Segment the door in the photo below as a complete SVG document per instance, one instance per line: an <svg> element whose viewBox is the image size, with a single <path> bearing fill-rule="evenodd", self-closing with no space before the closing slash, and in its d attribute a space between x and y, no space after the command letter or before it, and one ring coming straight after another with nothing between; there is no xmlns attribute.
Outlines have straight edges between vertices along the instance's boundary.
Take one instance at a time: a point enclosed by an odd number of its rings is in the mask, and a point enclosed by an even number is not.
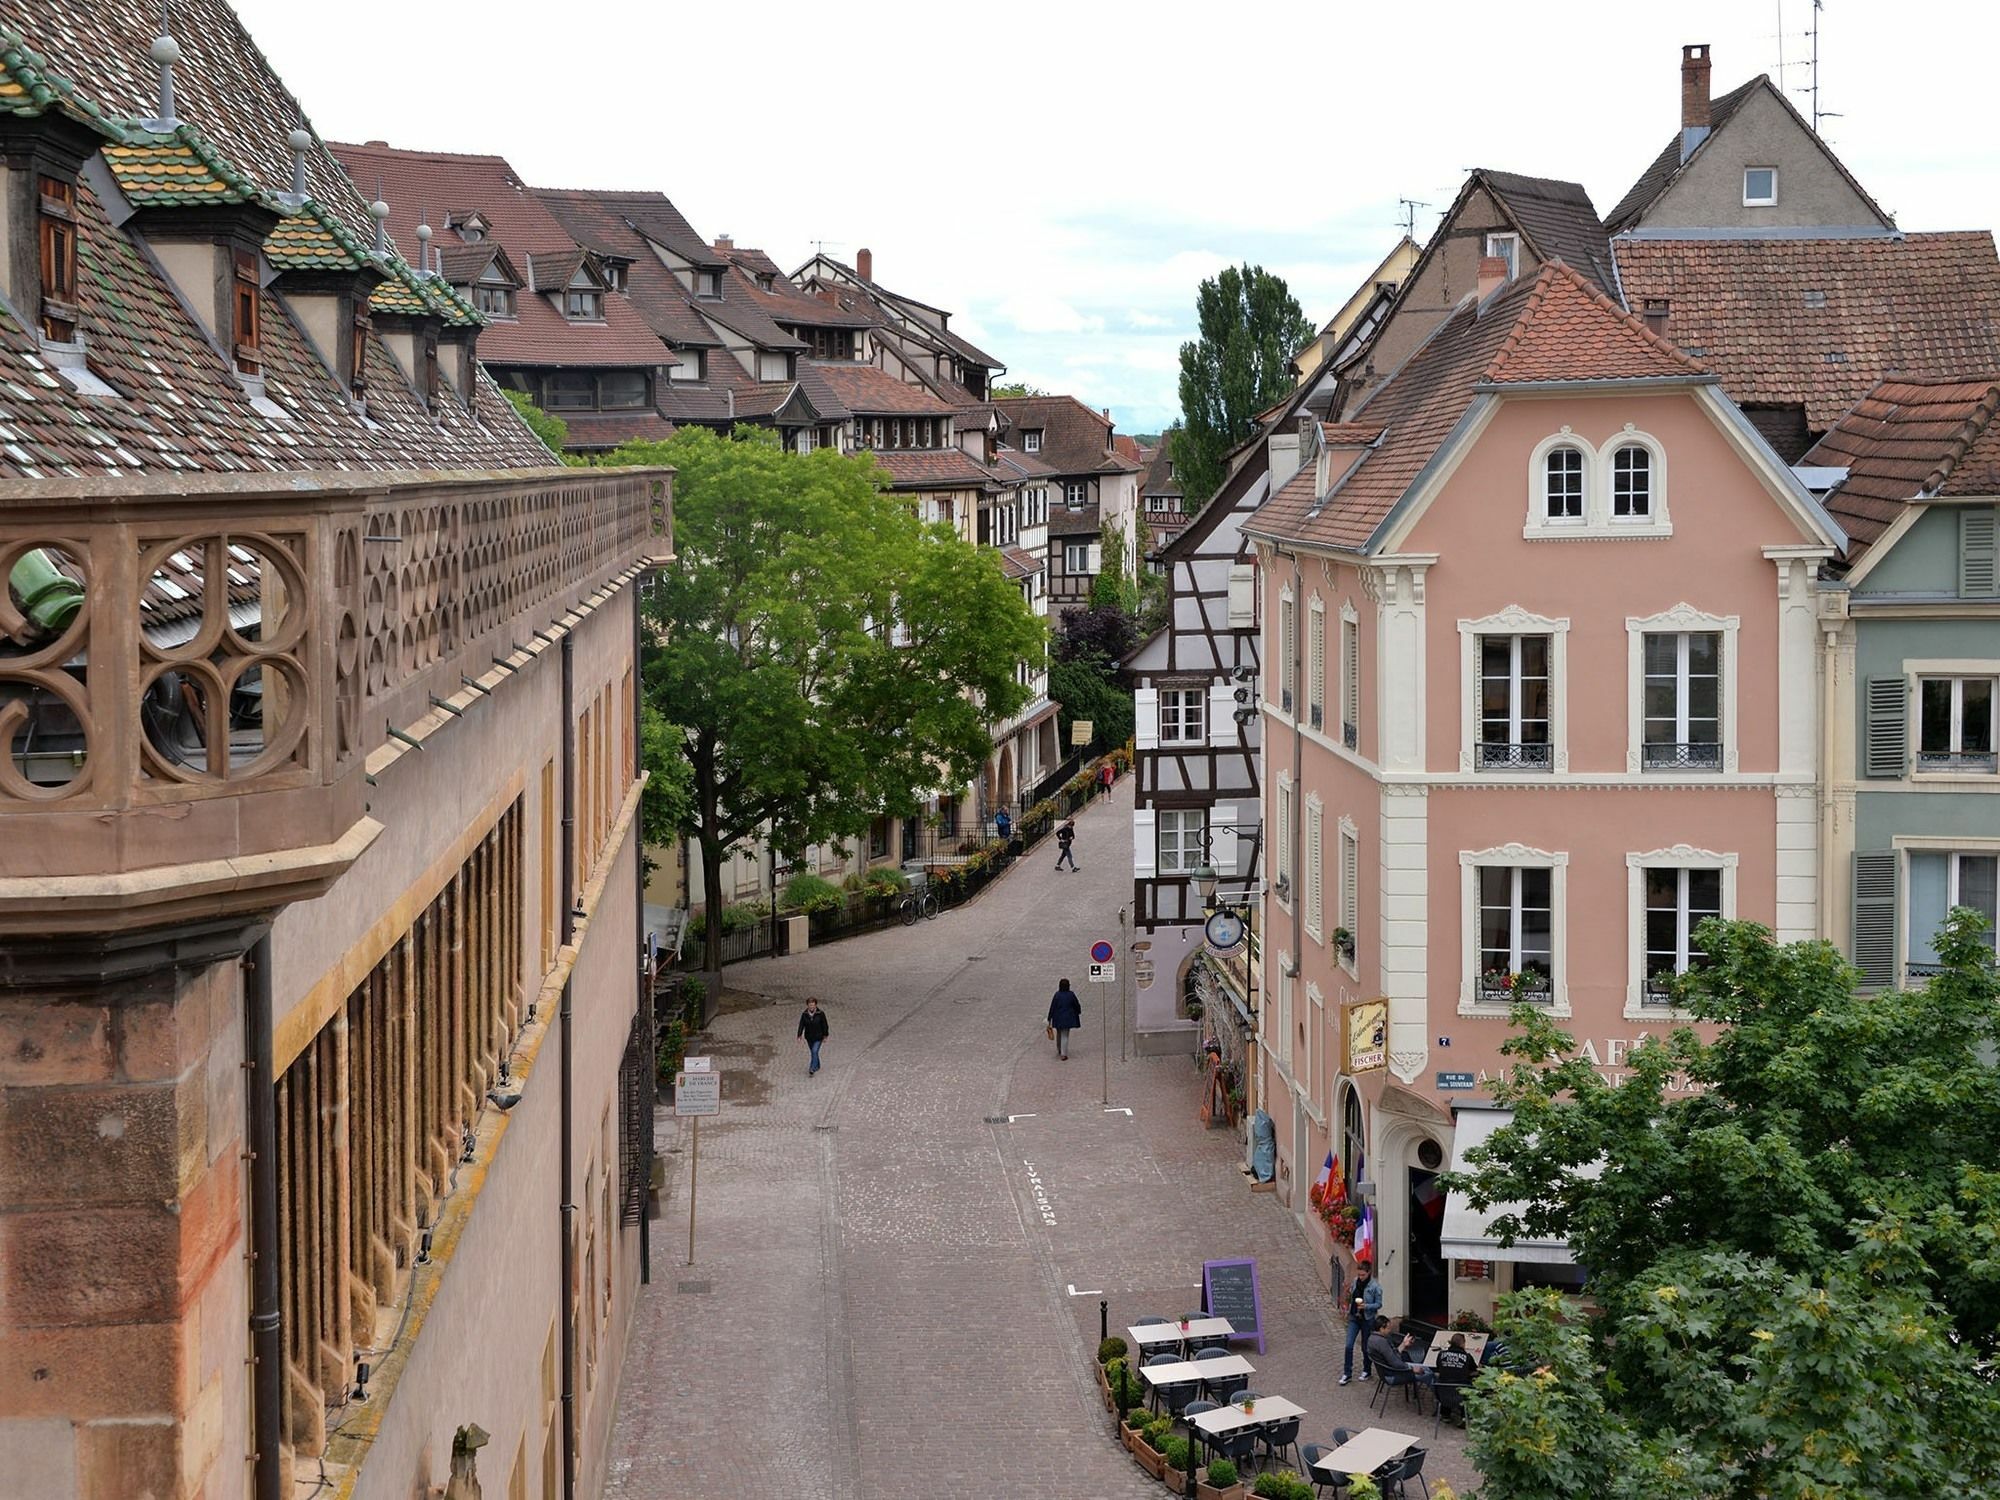
<svg viewBox="0 0 2000 1500"><path fill-rule="evenodd" d="M1442 1327L1447 1318L1449 1299L1448 1270L1442 1254L1442 1224L1445 1195L1436 1183L1437 1172L1412 1166L1408 1170L1408 1230L1407 1265L1409 1314Z"/></svg>

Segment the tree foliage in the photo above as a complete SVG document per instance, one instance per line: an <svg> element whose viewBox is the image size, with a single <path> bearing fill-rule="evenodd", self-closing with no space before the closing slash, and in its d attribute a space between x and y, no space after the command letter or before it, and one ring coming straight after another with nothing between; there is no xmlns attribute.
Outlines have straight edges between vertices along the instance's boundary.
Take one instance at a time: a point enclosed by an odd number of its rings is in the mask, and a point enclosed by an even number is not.
<svg viewBox="0 0 2000 1500"><path fill-rule="evenodd" d="M1079 718L1093 722L1092 750L1125 743L1133 733L1134 707L1131 693L1123 683L1120 662L1140 639L1130 616L1116 604L1095 604L1063 615L1051 652L1049 696L1060 706L1059 729L1062 745L1070 744L1070 724Z"/></svg>
<svg viewBox="0 0 2000 1500"><path fill-rule="evenodd" d="M1919 991L1858 996L1854 972L1827 943L1776 944L1754 924L1705 922L1698 937L1710 961L1676 982L1678 1004L1722 1028L1711 1042L1687 1028L1634 1050L1625 1082L1609 1086L1547 1018L1520 1006L1507 1048L1518 1060L1493 1092L1515 1115L1447 1186L1467 1192L1476 1207L1517 1204L1494 1219L1497 1234L1567 1237L1601 1311L1586 1323L1544 1294L1505 1299L1500 1328L1525 1376L1484 1375L1473 1409L1473 1450L1495 1500L1673 1495L1731 1500L1833 1500L1966 1493L2000 1470L2000 1396L1993 1365L2000 1329L2000 995L1981 918L1957 910L1936 943L1944 968Z"/></svg>
<svg viewBox="0 0 2000 1500"><path fill-rule="evenodd" d="M969 781L991 751L990 724L1023 705L1016 664L1042 650L1043 631L993 557L942 526L921 524L905 501L881 489L881 472L868 455L788 454L749 428L728 439L688 428L664 443L627 444L611 461L674 466L676 566L661 575L647 599L646 697L664 724L675 725L690 781L685 825L702 847L708 910L721 907L721 859L731 845L763 833L786 852L861 832L881 813L913 815L924 795ZM708 967L719 965L720 922L708 922Z"/></svg>
<svg viewBox="0 0 2000 1500"><path fill-rule="evenodd" d="M1197 297L1198 339L1182 345L1179 390L1183 422L1174 446L1175 473L1191 509L1212 496L1224 477L1224 455L1255 432L1255 416L1293 390L1290 359L1314 332L1282 278L1248 264L1229 268L1201 283Z"/></svg>
<svg viewBox="0 0 2000 1500"><path fill-rule="evenodd" d="M1050 393L1038 387L1024 382L997 384L991 388L991 397L996 400L1046 396Z"/></svg>
<svg viewBox="0 0 2000 1500"><path fill-rule="evenodd" d="M503 388L502 393L514 407L524 421L555 457L565 462L569 461L564 454L568 429L565 421L546 412L538 406L523 392Z"/></svg>

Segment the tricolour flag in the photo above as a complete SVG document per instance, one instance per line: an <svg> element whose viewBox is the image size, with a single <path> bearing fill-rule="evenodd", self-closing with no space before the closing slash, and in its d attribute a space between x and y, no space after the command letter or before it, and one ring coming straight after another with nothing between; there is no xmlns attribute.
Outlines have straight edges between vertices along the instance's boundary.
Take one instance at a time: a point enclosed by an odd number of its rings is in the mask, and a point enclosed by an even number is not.
<svg viewBox="0 0 2000 1500"><path fill-rule="evenodd" d="M1335 1174L1336 1168L1336 1161L1333 1153L1329 1151L1314 1185L1322 1192L1328 1188Z"/></svg>
<svg viewBox="0 0 2000 1500"><path fill-rule="evenodd" d="M1373 1211L1371 1207L1364 1207L1357 1229L1354 1245L1356 1258L1367 1256L1372 1260L1375 1240Z"/></svg>

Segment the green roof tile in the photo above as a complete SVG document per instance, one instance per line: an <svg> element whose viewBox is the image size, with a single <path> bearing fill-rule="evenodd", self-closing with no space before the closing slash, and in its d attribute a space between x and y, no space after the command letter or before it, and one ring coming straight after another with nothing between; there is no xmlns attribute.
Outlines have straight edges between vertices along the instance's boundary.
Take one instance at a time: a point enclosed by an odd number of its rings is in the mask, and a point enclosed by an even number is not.
<svg viewBox="0 0 2000 1500"><path fill-rule="evenodd" d="M351 270L367 268L375 263L367 248L342 222L308 197L272 230L264 242L265 255L277 270Z"/></svg>
<svg viewBox="0 0 2000 1500"><path fill-rule="evenodd" d="M370 305L374 312L439 317L448 327L482 327L487 320L462 296L442 280L419 273L399 256L390 254L378 258L378 263L390 276L372 293Z"/></svg>
<svg viewBox="0 0 2000 1500"><path fill-rule="evenodd" d="M128 129L122 142L105 146L103 156L126 199L135 207L187 205L197 203L237 204L255 202L275 207L258 186L210 145L192 125L180 121L166 133L137 126Z"/></svg>
<svg viewBox="0 0 2000 1500"><path fill-rule="evenodd" d="M45 59L26 45L18 33L0 25L0 113L30 118L42 116L52 109L84 124L110 140L122 139L120 128L105 117L96 105L76 96L74 83L50 70Z"/></svg>

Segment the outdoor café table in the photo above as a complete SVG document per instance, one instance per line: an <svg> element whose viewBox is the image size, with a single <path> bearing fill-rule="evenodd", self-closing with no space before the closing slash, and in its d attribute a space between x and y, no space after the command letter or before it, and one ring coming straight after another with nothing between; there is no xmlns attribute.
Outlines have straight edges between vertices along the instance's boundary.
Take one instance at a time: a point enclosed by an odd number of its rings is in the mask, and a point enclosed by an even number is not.
<svg viewBox="0 0 2000 1500"><path fill-rule="evenodd" d="M1440 1330L1436 1333L1422 1362L1425 1366L1435 1368L1438 1355L1449 1346L1452 1338L1456 1332L1463 1332L1467 1352L1477 1361L1482 1358L1490 1335L1481 1332L1469 1331Z"/></svg>
<svg viewBox="0 0 2000 1500"><path fill-rule="evenodd" d="M1330 1476L1372 1473L1383 1465L1399 1457L1418 1441L1417 1437L1371 1427L1354 1434L1348 1441L1328 1453L1322 1454L1312 1467L1319 1475Z"/></svg>
<svg viewBox="0 0 2000 1500"><path fill-rule="evenodd" d="M1140 1372L1147 1382L1155 1386L1242 1375L1247 1376L1255 1373L1254 1367L1244 1356L1228 1355L1219 1357L1154 1366L1142 1366Z"/></svg>
<svg viewBox="0 0 2000 1500"><path fill-rule="evenodd" d="M1304 1409L1286 1398L1275 1396L1261 1396L1256 1399L1253 1412L1246 1413L1240 1404L1229 1404L1193 1416L1192 1421L1205 1437L1214 1438L1229 1432L1306 1415Z"/></svg>
<svg viewBox="0 0 2000 1500"><path fill-rule="evenodd" d="M1233 1327L1227 1318L1191 1319L1184 1330L1178 1322L1136 1325L1127 1330L1133 1343L1143 1349L1155 1345L1171 1343L1178 1344L1193 1340L1227 1337L1233 1334Z"/></svg>

